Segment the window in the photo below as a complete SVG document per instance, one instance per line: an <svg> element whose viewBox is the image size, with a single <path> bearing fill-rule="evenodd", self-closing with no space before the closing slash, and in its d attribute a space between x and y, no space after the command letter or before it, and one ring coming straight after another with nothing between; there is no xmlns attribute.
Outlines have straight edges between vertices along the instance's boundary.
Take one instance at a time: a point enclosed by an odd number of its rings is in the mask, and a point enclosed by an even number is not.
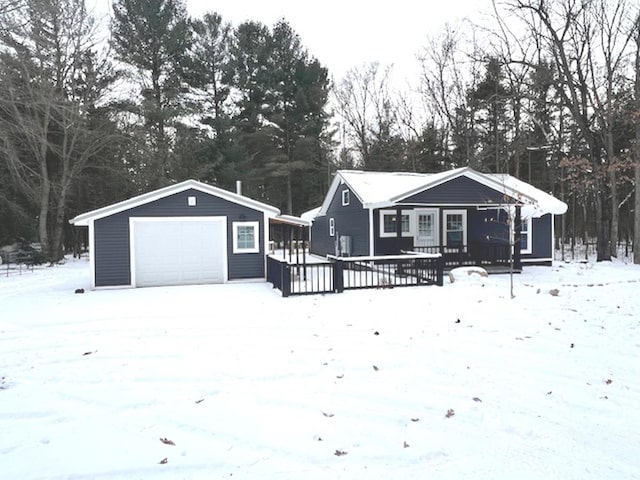
<svg viewBox="0 0 640 480"><path fill-rule="evenodd" d="M467 219L467 214L466 210L450 210L448 211L444 211L444 240L445 246L464 246L467 242L467 231L466 227Z"/></svg>
<svg viewBox="0 0 640 480"><path fill-rule="evenodd" d="M194 196L188 196L188 206L196 206L197 202L196 201L196 197Z"/></svg>
<svg viewBox="0 0 640 480"><path fill-rule="evenodd" d="M532 222L531 217L527 219L523 219L521 223L520 238L520 245L521 253L529 254L532 253L532 241L531 232Z"/></svg>
<svg viewBox="0 0 640 480"><path fill-rule="evenodd" d="M259 246L259 222L233 222L233 253L257 253L260 251Z"/></svg>
<svg viewBox="0 0 640 480"><path fill-rule="evenodd" d="M348 206L350 202L350 193L348 189L346 189L342 191L342 206Z"/></svg>
<svg viewBox="0 0 640 480"><path fill-rule="evenodd" d="M433 224L434 214L419 214L418 217L418 237L434 237L434 226Z"/></svg>
<svg viewBox="0 0 640 480"><path fill-rule="evenodd" d="M335 237L335 222L334 218L330 218L329 221L329 235L333 237L334 235Z"/></svg>
<svg viewBox="0 0 640 480"><path fill-rule="evenodd" d="M397 210L380 210L380 237L397 237ZM402 236L411 236L411 211L407 211L403 210L401 214L401 228Z"/></svg>

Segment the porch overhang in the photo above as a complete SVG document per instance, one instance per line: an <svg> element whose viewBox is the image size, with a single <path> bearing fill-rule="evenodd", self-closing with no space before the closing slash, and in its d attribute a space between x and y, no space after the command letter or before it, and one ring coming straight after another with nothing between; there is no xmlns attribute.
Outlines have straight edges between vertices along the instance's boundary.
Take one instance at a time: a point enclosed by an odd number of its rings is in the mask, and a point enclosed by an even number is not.
<svg viewBox="0 0 640 480"><path fill-rule="evenodd" d="M270 224L275 225L285 225L301 227L309 227L311 224L311 222L302 218L294 216L288 215L277 215L269 219Z"/></svg>

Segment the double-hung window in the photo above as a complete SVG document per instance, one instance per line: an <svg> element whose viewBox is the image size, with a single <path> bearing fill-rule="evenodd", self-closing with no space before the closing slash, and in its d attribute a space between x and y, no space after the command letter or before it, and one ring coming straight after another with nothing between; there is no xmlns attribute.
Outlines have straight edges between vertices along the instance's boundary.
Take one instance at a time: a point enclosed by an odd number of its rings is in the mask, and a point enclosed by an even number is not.
<svg viewBox="0 0 640 480"><path fill-rule="evenodd" d="M444 245L450 247L455 246L457 247L466 245L467 241L467 214L466 210L446 210L443 212L444 220Z"/></svg>
<svg viewBox="0 0 640 480"><path fill-rule="evenodd" d="M259 253L259 222L233 222L233 253Z"/></svg>
<svg viewBox="0 0 640 480"><path fill-rule="evenodd" d="M398 215L396 210L380 210L380 237L397 237L397 227ZM407 210L403 210L400 216L401 228L402 236L411 236L411 212Z"/></svg>

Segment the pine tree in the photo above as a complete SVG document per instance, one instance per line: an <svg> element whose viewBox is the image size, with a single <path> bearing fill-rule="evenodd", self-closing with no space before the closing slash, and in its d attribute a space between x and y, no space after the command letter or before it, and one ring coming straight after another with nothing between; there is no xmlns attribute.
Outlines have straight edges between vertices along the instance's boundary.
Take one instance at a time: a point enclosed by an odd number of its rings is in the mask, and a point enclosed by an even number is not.
<svg viewBox="0 0 640 480"><path fill-rule="evenodd" d="M183 0L113 0L112 45L119 59L129 65L136 74L135 79L139 83L141 100L130 107L132 111L141 115L146 128L149 152L145 155L148 163L143 176L146 188L164 184L171 180L172 156L172 138L169 131L184 112L184 94L186 90L184 69L187 61L187 54L191 41L191 31L185 5Z"/></svg>

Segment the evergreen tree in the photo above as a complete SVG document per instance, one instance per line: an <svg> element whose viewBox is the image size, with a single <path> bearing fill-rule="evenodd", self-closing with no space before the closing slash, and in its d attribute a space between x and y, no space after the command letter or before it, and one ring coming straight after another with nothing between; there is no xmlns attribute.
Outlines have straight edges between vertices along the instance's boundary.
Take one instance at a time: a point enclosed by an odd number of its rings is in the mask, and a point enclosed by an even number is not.
<svg viewBox="0 0 640 480"><path fill-rule="evenodd" d="M148 142L147 162L143 178L145 188L161 185L170 181L173 156L171 128L184 113L184 95L187 91L184 71L187 60L187 54L191 41L191 31L185 5L183 0L113 0L112 45L119 59L130 66L138 74L135 78L139 84L141 100L137 103L130 106L130 110L142 116L147 133L146 138Z"/></svg>

